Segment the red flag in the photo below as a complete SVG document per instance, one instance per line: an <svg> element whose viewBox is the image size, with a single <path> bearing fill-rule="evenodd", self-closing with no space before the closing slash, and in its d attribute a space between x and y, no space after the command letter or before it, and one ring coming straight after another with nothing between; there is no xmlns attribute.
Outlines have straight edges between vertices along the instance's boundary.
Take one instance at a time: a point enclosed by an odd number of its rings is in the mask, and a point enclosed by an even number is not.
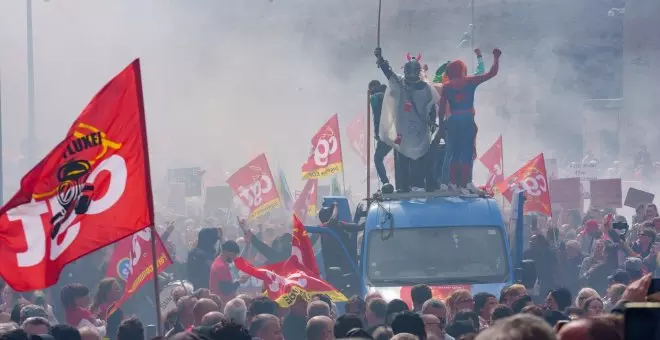
<svg viewBox="0 0 660 340"><path fill-rule="evenodd" d="M501 134L496 141L480 158L480 160L489 171L490 176L485 186L491 188L504 180L503 171L503 159L502 138Z"/></svg>
<svg viewBox="0 0 660 340"><path fill-rule="evenodd" d="M289 307L300 297L307 301L311 301L311 296L318 293L327 294L334 302L343 302L348 300L343 294L326 282L316 276L310 271L302 265L293 256L285 261L260 267L254 267L243 258L239 257L234 260L236 268L248 275L254 277L263 281L265 291L264 295L277 302L281 307L285 308Z"/></svg>
<svg viewBox="0 0 660 340"><path fill-rule="evenodd" d="M293 217L292 250L292 257L294 257L313 274L317 277L320 277L320 272L318 266L309 236L303 224L294 213Z"/></svg>
<svg viewBox="0 0 660 340"><path fill-rule="evenodd" d="M312 139L312 147L307 162L303 164L301 169L303 179L308 179L321 178L341 172L343 168L342 159L342 154L340 137L338 119L338 115L334 114L319 130Z"/></svg>
<svg viewBox="0 0 660 340"><path fill-rule="evenodd" d="M536 212L551 216L551 204L548 186L544 157L542 153L527 163L515 173L510 176L504 181L496 185L499 192L511 202L513 192L520 190L526 191L526 198L524 206L524 212Z"/></svg>
<svg viewBox="0 0 660 340"><path fill-rule="evenodd" d="M316 208L318 179L309 179L303 189L298 196L294 205L294 212L300 219L305 220L307 216L314 216Z"/></svg>
<svg viewBox="0 0 660 340"><path fill-rule="evenodd" d="M273 177L266 158L265 154L261 154L246 165L235 172L227 181L227 183L238 198L249 208L250 212L249 219L254 219L279 206L280 206L280 199L278 191L274 184Z"/></svg>
<svg viewBox="0 0 660 340"><path fill-rule="evenodd" d="M125 281L125 286L123 295L119 301L114 304L107 314L109 316L146 283L154 278L154 270L152 260L153 255L152 250L151 237L152 235L151 228L147 228L123 239L118 243L110 260L106 276L109 277L116 277ZM173 263L158 233L152 233L156 235L156 244L157 274Z"/></svg>
<svg viewBox="0 0 660 340"><path fill-rule="evenodd" d="M139 59L137 59L97 92L68 131L64 139L21 180L21 188L0 211L0 274L14 290L26 291L44 288L56 283L63 266L89 253L108 245L153 224L153 207L149 171L145 119L143 106Z"/></svg>

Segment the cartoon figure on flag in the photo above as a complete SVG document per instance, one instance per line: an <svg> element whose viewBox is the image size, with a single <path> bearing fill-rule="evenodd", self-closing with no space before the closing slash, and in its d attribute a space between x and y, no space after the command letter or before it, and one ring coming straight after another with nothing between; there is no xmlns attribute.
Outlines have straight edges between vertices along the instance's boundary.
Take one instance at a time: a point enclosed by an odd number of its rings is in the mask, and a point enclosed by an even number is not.
<svg viewBox="0 0 660 340"><path fill-rule="evenodd" d="M135 60L101 89L83 110L64 137L53 150L22 178L20 189L0 210L0 274L13 289L20 291L41 289L56 283L61 269L67 264L89 253L106 246L153 224L153 203L149 176L148 153L139 61Z"/></svg>

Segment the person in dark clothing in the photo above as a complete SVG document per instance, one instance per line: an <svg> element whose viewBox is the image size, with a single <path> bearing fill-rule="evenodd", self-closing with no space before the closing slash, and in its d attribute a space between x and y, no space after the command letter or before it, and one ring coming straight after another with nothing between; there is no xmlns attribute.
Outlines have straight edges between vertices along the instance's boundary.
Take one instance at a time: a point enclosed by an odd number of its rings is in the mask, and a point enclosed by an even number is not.
<svg viewBox="0 0 660 340"><path fill-rule="evenodd" d="M216 256L216 245L219 240L219 236L218 229L214 228L204 228L199 232L198 237L197 246L189 252L187 262L187 278L193 285L195 289L204 288L209 288L209 281L211 266Z"/></svg>
<svg viewBox="0 0 660 340"><path fill-rule="evenodd" d="M372 110L374 130L374 138L377 142L374 155L374 164L376 171L383 186L383 191L392 192L393 189L389 181L384 163L384 158L389 154L393 147L391 147L380 140L379 135L379 127L383 100L385 91L387 87L386 85L382 84L377 80L372 80L369 84L370 101Z"/></svg>
<svg viewBox="0 0 660 340"><path fill-rule="evenodd" d="M530 240L530 249L524 252L524 259L529 259L534 260L537 268L543 268L543 270L538 271L538 278L541 291L546 292L555 288L555 276L557 265L557 258L556 254L550 246L546 238L542 235L539 234L531 236ZM541 295L540 299L544 299Z"/></svg>

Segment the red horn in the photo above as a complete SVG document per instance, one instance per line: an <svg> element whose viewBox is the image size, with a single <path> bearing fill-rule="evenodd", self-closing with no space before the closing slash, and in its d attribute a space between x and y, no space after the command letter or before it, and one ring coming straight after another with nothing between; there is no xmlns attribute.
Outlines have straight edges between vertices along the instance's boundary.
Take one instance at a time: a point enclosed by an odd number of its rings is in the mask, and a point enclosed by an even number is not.
<svg viewBox="0 0 660 340"><path fill-rule="evenodd" d="M421 54L419 53L418 52L417 61L420 61L421 59Z"/></svg>
<svg viewBox="0 0 660 340"><path fill-rule="evenodd" d="M406 57L408 61L411 61L411 57L410 53L407 53Z"/></svg>

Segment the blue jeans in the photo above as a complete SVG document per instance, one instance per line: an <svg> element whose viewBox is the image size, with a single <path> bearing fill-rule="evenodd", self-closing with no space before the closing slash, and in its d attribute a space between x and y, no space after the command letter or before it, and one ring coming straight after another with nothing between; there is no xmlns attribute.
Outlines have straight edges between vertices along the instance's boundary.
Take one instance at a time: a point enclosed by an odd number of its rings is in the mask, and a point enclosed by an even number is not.
<svg viewBox="0 0 660 340"><path fill-rule="evenodd" d="M442 183L447 184L452 183L461 186L465 186L472 178L472 173L474 154L474 144L476 136L476 127L473 113L465 113L461 114L451 115L446 122L447 131L446 132L445 146L446 150L445 158L443 164Z"/></svg>

